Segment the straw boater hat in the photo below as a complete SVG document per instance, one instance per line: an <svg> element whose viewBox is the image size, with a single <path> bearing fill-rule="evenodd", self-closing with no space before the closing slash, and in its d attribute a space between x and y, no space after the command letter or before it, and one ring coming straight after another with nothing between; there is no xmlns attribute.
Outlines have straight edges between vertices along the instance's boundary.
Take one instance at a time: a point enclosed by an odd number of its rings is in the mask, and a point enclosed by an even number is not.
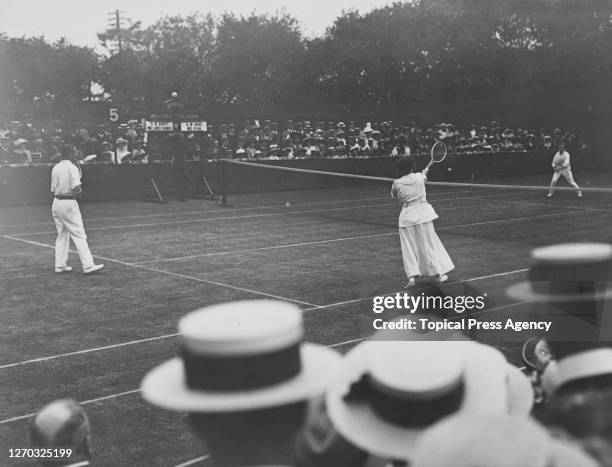
<svg viewBox="0 0 612 467"><path fill-rule="evenodd" d="M204 413L248 411L284 405L310 399L322 393L339 368L340 356L334 351L321 346L302 342L303 336L302 314L299 308L292 304L270 300L247 300L216 305L191 312L178 323L181 334L180 356L161 364L146 375L142 382L143 397L152 404L174 411Z"/></svg>
<svg viewBox="0 0 612 467"><path fill-rule="evenodd" d="M597 243L576 243L556 245L535 249L532 254L534 262L529 272L529 280L509 287L507 293L511 298L542 303L554 322L546 339L556 360L547 365L544 376L548 390L553 391L567 383L577 382L602 377L609 378L612 387L612 325L609 311L612 292L609 284L612 279L612 245Z"/></svg>
<svg viewBox="0 0 612 467"><path fill-rule="evenodd" d="M438 342L432 341L370 341L359 345L347 354L342 369L327 395L327 406L331 420L339 433L356 446L370 453L387 459L406 460L410 459L413 448L424 429L447 416L460 410L502 414L508 411L508 392L506 388L507 363L503 355L494 348L469 341Z"/></svg>
<svg viewBox="0 0 612 467"><path fill-rule="evenodd" d="M418 442L410 467L527 467L594 467L598 464L576 447L552 439L545 429L536 423L526 418L519 418L506 415L475 414L464 412L452 416L438 423L426 431Z"/></svg>

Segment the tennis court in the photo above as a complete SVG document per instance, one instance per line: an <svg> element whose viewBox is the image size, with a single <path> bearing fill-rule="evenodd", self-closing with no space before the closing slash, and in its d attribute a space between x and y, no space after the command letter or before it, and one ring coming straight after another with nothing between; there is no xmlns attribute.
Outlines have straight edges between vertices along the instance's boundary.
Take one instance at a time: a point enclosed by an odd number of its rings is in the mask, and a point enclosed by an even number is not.
<svg viewBox="0 0 612 467"><path fill-rule="evenodd" d="M143 375L155 365L175 355L177 348L177 320L187 312L213 303L248 298L274 298L295 303L304 310L306 339L344 351L372 333L372 297L402 291L405 281L396 226L397 206L389 197L389 183L354 180L347 182L317 184L318 188L229 195L227 207L211 201L191 200L185 203L149 204L138 202L84 203L81 207L93 254L107 266L100 275L55 274L52 267L55 232L48 205L1 208L0 273L4 291L0 371L0 443L3 450L27 446L27 418L48 401L68 396L82 402L90 417L93 433L93 457L95 465L205 465L205 449L189 434L182 416L146 405L137 391ZM505 298L504 288L525 277L530 250L537 245L570 241L610 241L612 230L611 191L587 191L581 200L571 191L559 191L551 200L540 190L442 185L431 185L428 198L440 216L435 227L457 266L444 286L449 293L469 291L487 294L486 309L479 315L484 319L533 314L533 305ZM518 343L496 337L495 343L513 363L519 364ZM588 176L589 186L605 186L606 181L594 174ZM305 174L278 173L285 180ZM416 293L432 284L418 281ZM543 184L547 180L533 179L522 184ZM72 266L78 266L78 257L71 253ZM21 461L9 465L36 465ZM482 340L494 338L483 333Z"/></svg>

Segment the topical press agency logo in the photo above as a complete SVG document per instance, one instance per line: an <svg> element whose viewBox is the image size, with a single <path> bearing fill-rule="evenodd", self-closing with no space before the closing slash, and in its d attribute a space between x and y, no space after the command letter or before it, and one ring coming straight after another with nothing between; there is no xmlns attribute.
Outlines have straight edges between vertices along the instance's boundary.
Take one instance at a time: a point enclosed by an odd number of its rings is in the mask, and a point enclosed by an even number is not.
<svg viewBox="0 0 612 467"><path fill-rule="evenodd" d="M393 295L373 297L372 310L376 316L372 322L373 329L377 331L385 330L396 331L411 331L428 334L431 339L441 339L454 338L447 333L455 333L467 332L471 338L475 338L474 332L503 332L505 336L529 331L549 332L553 325L553 320L535 319L516 319L509 317L493 320L471 317L472 314L484 314L486 310L486 302L487 294L472 296L429 296L423 293L419 295L411 295L407 293L397 293ZM397 313L404 314L408 312L409 316L397 316ZM406 336L398 335L396 337L400 339ZM446 316L446 318L439 317L440 313ZM385 311L386 316L380 316ZM462 334L456 334L457 339ZM420 316L413 316L418 312ZM430 312L430 316L424 315Z"/></svg>

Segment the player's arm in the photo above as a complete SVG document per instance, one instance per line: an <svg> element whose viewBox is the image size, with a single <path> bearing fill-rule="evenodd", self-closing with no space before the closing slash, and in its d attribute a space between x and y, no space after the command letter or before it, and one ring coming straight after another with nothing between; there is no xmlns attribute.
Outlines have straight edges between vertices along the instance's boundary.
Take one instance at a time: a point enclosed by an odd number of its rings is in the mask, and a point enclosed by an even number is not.
<svg viewBox="0 0 612 467"><path fill-rule="evenodd" d="M81 175L78 167L73 164L70 168L70 183L72 192L76 198L80 198L82 194L82 190Z"/></svg>
<svg viewBox="0 0 612 467"><path fill-rule="evenodd" d="M394 181L391 188L391 198L393 199L397 199L397 185L396 181Z"/></svg>

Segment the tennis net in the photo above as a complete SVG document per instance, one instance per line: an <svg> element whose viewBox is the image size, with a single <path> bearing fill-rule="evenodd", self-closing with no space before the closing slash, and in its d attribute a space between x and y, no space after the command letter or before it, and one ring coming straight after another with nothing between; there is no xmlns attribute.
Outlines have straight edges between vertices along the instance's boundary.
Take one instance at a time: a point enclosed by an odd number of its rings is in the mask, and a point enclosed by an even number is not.
<svg viewBox="0 0 612 467"><path fill-rule="evenodd" d="M591 241L612 242L612 188L582 188L583 195L580 199L572 187L558 186L552 199L547 197L548 186L464 183L427 181L427 198L439 215L436 225L438 231L459 235L520 242L538 245L554 243ZM393 176L371 176L360 173L339 173L280 166L275 164L232 160L225 163L223 194L231 205L258 207L280 211L292 216L308 216L326 222L347 222L397 228L397 219L401 206L389 196Z"/></svg>

